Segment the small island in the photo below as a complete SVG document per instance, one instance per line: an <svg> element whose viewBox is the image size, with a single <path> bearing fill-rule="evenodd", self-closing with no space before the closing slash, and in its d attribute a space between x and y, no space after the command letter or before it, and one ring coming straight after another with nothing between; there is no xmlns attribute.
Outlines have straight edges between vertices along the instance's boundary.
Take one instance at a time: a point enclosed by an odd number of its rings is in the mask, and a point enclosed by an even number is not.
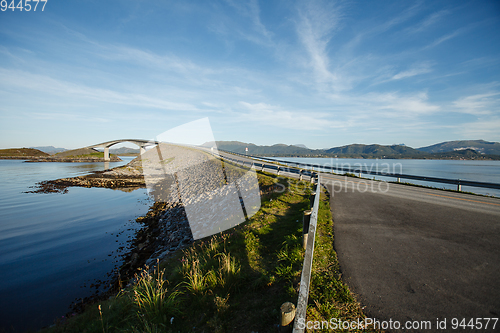
<svg viewBox="0 0 500 333"><path fill-rule="evenodd" d="M8 149L0 149L0 159L16 159L25 160L28 162L104 162L104 153L92 148L84 148L69 150L51 155L37 149L31 148L12 148ZM110 162L117 162L122 161L117 155L110 154Z"/></svg>

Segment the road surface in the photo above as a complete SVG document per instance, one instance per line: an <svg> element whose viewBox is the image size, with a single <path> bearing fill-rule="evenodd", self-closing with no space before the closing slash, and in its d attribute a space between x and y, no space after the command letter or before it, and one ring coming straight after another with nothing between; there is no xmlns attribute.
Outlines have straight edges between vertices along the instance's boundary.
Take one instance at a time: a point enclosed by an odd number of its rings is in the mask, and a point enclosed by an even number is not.
<svg viewBox="0 0 500 333"><path fill-rule="evenodd" d="M407 321L431 321L435 330L436 319L446 319L449 331L452 318L460 319L500 317L500 199L429 189L330 175L324 175L322 181L331 193L331 205L334 222L335 244L344 279L365 308L365 315L385 321L397 320L403 323Z"/></svg>

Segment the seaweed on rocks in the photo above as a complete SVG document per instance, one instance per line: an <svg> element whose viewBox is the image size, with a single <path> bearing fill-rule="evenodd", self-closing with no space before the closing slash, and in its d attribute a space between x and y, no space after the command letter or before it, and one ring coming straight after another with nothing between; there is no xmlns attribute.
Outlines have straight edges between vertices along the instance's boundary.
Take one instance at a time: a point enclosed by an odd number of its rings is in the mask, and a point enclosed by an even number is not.
<svg viewBox="0 0 500 333"><path fill-rule="evenodd" d="M122 255L122 265L114 272L109 272L110 280L107 282L99 282L103 285L108 283L109 287L107 291L100 293L96 293L92 296L85 298L78 302L73 302L70 313L81 313L88 304L92 304L100 300L106 299L120 291L124 286L128 285L130 281L134 279L137 272L146 266L150 267L158 260L163 260L178 250L184 248L193 243L193 237L183 205L178 202L173 203L161 202L155 202L146 214L135 220L142 225L137 231L131 243L130 250Z"/></svg>
<svg viewBox="0 0 500 333"><path fill-rule="evenodd" d="M100 171L95 171L88 175L69 178L63 178L55 180L42 181L33 186L34 190L26 192L28 193L67 193L67 187L96 187L126 190L132 190L145 187L144 177L140 173L138 174L129 172L129 174L113 172L114 168L110 170Z"/></svg>

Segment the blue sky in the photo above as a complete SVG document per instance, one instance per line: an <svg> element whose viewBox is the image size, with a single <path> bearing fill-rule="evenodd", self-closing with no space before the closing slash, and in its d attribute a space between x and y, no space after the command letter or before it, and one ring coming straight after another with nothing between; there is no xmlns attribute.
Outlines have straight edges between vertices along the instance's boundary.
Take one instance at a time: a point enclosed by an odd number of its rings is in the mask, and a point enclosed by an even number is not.
<svg viewBox="0 0 500 333"><path fill-rule="evenodd" d="M449 140L472 139L500 141L500 1L210 1L48 0L43 12L0 11L0 148L50 145L73 148L121 138L150 139L171 128L208 116L216 140L235 140L260 144L304 144L312 148L325 148L354 143L405 144L418 147Z"/></svg>

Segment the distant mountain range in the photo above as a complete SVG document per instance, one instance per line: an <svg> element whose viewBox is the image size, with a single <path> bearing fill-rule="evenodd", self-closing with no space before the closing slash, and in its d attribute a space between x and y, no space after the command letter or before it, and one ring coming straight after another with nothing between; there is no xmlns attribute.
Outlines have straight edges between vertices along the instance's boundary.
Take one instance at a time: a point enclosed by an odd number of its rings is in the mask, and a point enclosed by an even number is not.
<svg viewBox="0 0 500 333"><path fill-rule="evenodd" d="M470 149L482 154L487 154L500 155L500 142L490 142L482 140L468 140L464 141L452 141L440 143L433 145L417 149L424 152L433 153L440 153Z"/></svg>
<svg viewBox="0 0 500 333"><path fill-rule="evenodd" d="M117 149L110 148L110 153L118 155L133 154L138 154L140 153L140 149L138 148L121 147L119 147L121 148L115 148Z"/></svg>
<svg viewBox="0 0 500 333"><path fill-rule="evenodd" d="M48 154L50 154L52 155L57 153L66 151L68 149L62 148L57 148L53 146L40 146L38 147L31 147L29 148L37 149Z"/></svg>
<svg viewBox="0 0 500 333"><path fill-rule="evenodd" d="M246 153L245 149L248 148L248 155L292 157L332 157L355 158L393 158L400 159L404 158L423 159L489 159L500 160L500 143L496 142L489 142L482 140L469 140L467 141L450 141L416 149L411 147L399 144L395 145L382 145L374 144L370 145L358 144L354 144L326 149L310 149L302 145L293 145L277 144L270 146L259 146L254 144L235 141L217 141L217 148L224 150L244 154ZM204 146L211 146L213 143L205 143Z"/></svg>
<svg viewBox="0 0 500 333"><path fill-rule="evenodd" d="M217 141L217 148L224 150L244 154L246 153L245 149L248 148L248 155L287 157L328 157L351 158L388 158L403 159L407 158L414 159L489 159L500 160L500 143L481 140L461 140L444 142L416 149L402 144L386 145L373 144L369 145L361 144L354 144L324 149L311 149L302 144L289 145L283 144L277 144L269 146L263 146L236 141ZM122 147L115 149L111 148L109 153L117 155L134 154L139 154L139 149L135 148ZM33 147L34 148L51 155L68 150L64 148L56 148L52 146ZM209 143L205 143L204 146L212 146L213 142Z"/></svg>

